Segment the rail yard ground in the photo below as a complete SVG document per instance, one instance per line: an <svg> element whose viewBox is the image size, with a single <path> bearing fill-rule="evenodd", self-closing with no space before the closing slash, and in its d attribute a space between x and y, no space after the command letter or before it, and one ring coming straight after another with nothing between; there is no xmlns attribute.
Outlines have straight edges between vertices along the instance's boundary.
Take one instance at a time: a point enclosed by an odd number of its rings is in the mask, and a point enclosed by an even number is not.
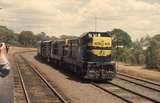
<svg viewBox="0 0 160 103"><path fill-rule="evenodd" d="M158 71L156 71L156 69L151 70L147 69L146 70L144 66L131 66L130 64L130 66L123 63L118 63L118 71L120 72L129 74L135 76L148 79L151 80L160 82L160 78L159 80L160 76L160 72Z"/></svg>
<svg viewBox="0 0 160 103"><path fill-rule="evenodd" d="M42 75L52 84L54 84L55 89L63 96L69 101L73 103L121 103L125 103L125 101L120 98L117 97L96 87L90 83L86 83L74 76L73 77L71 73L66 73L61 70L57 70L60 68L58 67L52 66L51 64L42 62L36 55L36 49L32 48L27 48L11 47L9 54L9 59L11 63L12 69L14 68L15 69L16 67L14 63L15 61L12 57L13 54L17 52L28 51L35 51L33 52L28 52L22 53L22 56L27 60L32 63L37 67L36 69L41 72ZM160 72L147 70L140 66L129 66L122 63L118 63L118 70L119 72L128 74L134 76L144 78L150 80L155 81L160 84ZM115 78L112 83L116 83L121 86L125 88L130 89L143 95L156 100L160 100L160 92L155 91L153 90L147 89L144 87L140 87L140 85L137 85ZM147 99L132 93L128 93L130 92L122 90L125 91L122 93L126 93L129 99L127 100L133 100L140 103L144 102L145 103L151 103L155 101L153 101L147 100ZM120 90L118 87L110 86L112 84L108 84L106 83L104 84L99 84L112 92L112 90ZM14 77L14 73L10 76L9 80L7 76L7 78L0 78L0 90L2 90L3 85L9 85L7 84L2 84L1 79L7 79L7 80L15 82L15 80L11 79ZM160 90L160 87L154 85L153 84L153 88ZM8 93L10 94L16 91L12 87L13 90ZM5 93L0 92L1 96L3 96L4 99ZM121 95L116 92L113 92L114 93L119 96L126 97ZM3 88L4 90L2 91L8 91L8 88ZM6 97L6 101L8 98L12 98L13 96L9 96L11 97ZM148 84L148 86L152 86L151 84ZM15 84L11 83L11 85ZM10 86L13 87L15 87L14 86ZM17 102L16 99L15 102ZM16 92L14 95L15 96Z"/></svg>

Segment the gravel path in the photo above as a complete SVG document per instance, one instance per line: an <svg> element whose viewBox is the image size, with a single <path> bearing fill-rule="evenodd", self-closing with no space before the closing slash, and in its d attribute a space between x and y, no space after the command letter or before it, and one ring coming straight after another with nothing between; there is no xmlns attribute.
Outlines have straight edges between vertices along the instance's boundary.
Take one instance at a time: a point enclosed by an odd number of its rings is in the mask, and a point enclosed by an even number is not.
<svg viewBox="0 0 160 103"><path fill-rule="evenodd" d="M32 53L27 53L23 55L29 60L32 61L38 65L39 68L40 66L40 71L46 75L48 79L56 85L56 87L63 92L65 96L69 98L74 103L124 103L123 101L115 97L110 94L103 92L105 91L100 90L88 83L83 83L79 80L78 80L71 76L69 76L61 72L46 64L40 62L35 59L36 53L30 52Z"/></svg>

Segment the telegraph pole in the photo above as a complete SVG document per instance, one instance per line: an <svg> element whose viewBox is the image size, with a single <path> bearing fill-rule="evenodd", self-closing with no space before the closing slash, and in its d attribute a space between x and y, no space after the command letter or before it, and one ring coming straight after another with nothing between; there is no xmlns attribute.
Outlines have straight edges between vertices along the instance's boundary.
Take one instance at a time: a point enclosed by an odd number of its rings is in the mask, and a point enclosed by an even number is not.
<svg viewBox="0 0 160 103"><path fill-rule="evenodd" d="M95 31L96 33L97 25L97 17L95 15Z"/></svg>
<svg viewBox="0 0 160 103"><path fill-rule="evenodd" d="M106 20L108 19L101 17L97 17L95 14L94 20L95 32L97 31L98 25L98 20L108 21Z"/></svg>
<svg viewBox="0 0 160 103"><path fill-rule="evenodd" d="M2 10L1 6L0 9L1 10Z"/></svg>

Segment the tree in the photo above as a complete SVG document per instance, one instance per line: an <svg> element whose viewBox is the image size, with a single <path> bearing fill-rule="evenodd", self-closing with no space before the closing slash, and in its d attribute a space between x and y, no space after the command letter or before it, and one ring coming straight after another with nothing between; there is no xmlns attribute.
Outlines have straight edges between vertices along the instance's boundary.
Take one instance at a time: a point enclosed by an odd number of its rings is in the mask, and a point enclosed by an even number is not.
<svg viewBox="0 0 160 103"><path fill-rule="evenodd" d="M132 43L131 38L128 33L120 29L113 29L111 32L111 33L113 40L113 48L114 46L113 51L113 58L118 60L119 61L125 62L127 63L131 63L133 61L133 57L131 53L132 52L131 47L130 49Z"/></svg>
<svg viewBox="0 0 160 103"><path fill-rule="evenodd" d="M158 67L160 71L160 49L159 47L156 51L157 57L157 69Z"/></svg>
<svg viewBox="0 0 160 103"><path fill-rule="evenodd" d="M111 32L113 39L113 44L116 45L118 44L121 45L125 46L130 47L132 42L131 39L131 38L128 33L120 29L113 29Z"/></svg>
<svg viewBox="0 0 160 103"><path fill-rule="evenodd" d="M160 61L159 63L160 57L160 53L159 55L160 49L160 42L159 35L155 35L155 36L149 39L148 40L148 46L146 52L146 61L145 61L147 69L148 68L160 68Z"/></svg>
<svg viewBox="0 0 160 103"><path fill-rule="evenodd" d="M5 42L13 45L20 44L18 42L16 43L18 36L18 35L11 30L4 26L0 26L0 40L1 42Z"/></svg>
<svg viewBox="0 0 160 103"><path fill-rule="evenodd" d="M36 43L36 39L32 31L22 31L19 35L19 41L23 46L28 47L33 47Z"/></svg>
<svg viewBox="0 0 160 103"><path fill-rule="evenodd" d="M39 41L52 40L56 40L59 39L54 36L50 36L52 37L46 36L48 35L44 32L42 32L36 35L36 40Z"/></svg>
<svg viewBox="0 0 160 103"><path fill-rule="evenodd" d="M60 39L66 40L64 39L74 39L79 38L77 36L67 35L62 35L61 34Z"/></svg>
<svg viewBox="0 0 160 103"><path fill-rule="evenodd" d="M38 41L42 41L50 39L48 38L47 37L47 36L45 32L42 32L36 35L37 42Z"/></svg>
<svg viewBox="0 0 160 103"><path fill-rule="evenodd" d="M142 40L136 40L136 41L132 43L132 55L133 55L135 59L134 64L136 64L140 65L144 64L145 60L145 57L143 48L143 44Z"/></svg>
<svg viewBox="0 0 160 103"><path fill-rule="evenodd" d="M13 33L13 32L14 31L10 30L4 26L0 26L0 40L4 42L8 42L11 38L12 40Z"/></svg>
<svg viewBox="0 0 160 103"><path fill-rule="evenodd" d="M154 36L153 39L159 41L160 43L160 34L158 34Z"/></svg>

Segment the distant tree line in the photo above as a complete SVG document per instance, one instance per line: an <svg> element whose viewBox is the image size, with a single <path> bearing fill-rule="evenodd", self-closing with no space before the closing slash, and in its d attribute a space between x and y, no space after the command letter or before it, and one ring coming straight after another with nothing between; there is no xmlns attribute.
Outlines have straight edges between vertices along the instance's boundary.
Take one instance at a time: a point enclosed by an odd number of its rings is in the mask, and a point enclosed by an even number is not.
<svg viewBox="0 0 160 103"><path fill-rule="evenodd" d="M132 41L131 38L128 33L120 29L115 29L111 31L113 39L113 59L116 60L127 63L133 65L146 65L146 68L152 68L160 70L160 34L158 34L152 37L146 37L139 39L141 40Z"/></svg>
<svg viewBox="0 0 160 103"><path fill-rule="evenodd" d="M31 31L23 31L19 33L16 33L4 26L0 26L0 42L5 42L11 45L26 47L35 47L37 43L37 41L52 40L58 39L57 38L53 36L51 37L47 36L47 34L43 32L39 33L40 34L35 34Z"/></svg>
<svg viewBox="0 0 160 103"><path fill-rule="evenodd" d="M126 32L120 29L113 29L111 32L111 33L113 40L113 59L133 65L146 65L146 68L156 68L160 70L160 34L158 34L152 37L146 37L139 39L141 40L132 41L130 35ZM62 40L66 39L77 38L77 36L67 35L61 35L60 38L55 37L53 36L51 37L47 36L47 34L43 32L39 33L40 34L35 34L31 31L23 31L19 33L16 33L4 26L0 26L0 42L5 42L11 45L27 47L35 47L38 41L64 39Z"/></svg>

